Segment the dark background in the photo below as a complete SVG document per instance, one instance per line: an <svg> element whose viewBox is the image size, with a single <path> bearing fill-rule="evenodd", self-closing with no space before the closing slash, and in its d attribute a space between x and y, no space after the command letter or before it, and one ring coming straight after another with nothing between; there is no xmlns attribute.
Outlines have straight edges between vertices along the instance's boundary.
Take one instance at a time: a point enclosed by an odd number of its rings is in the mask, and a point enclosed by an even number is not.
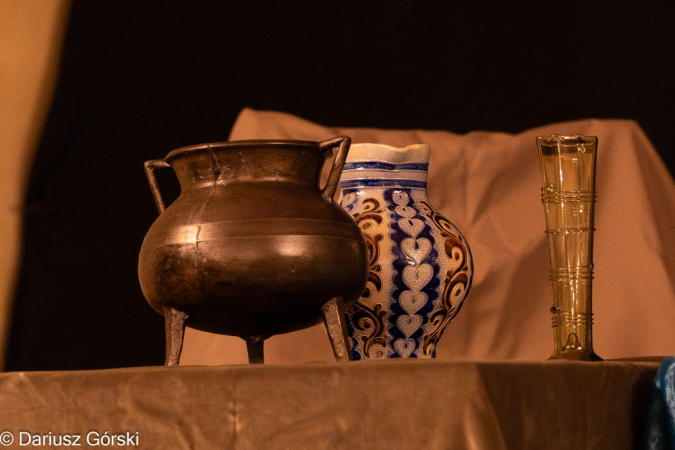
<svg viewBox="0 0 675 450"><path fill-rule="evenodd" d="M143 161L164 157L172 148L226 139L238 112L245 106L289 112L325 125L441 129L462 133L474 130L517 132L552 122L594 117L635 119L643 128L673 173L675 166L670 133L675 121L674 3L664 1L624 7L617 2L532 2L380 1L300 2L227 1L159 2L74 0L63 51L58 86L33 167L25 208L24 253L6 364L8 370L83 369L162 364L164 353L163 319L146 304L137 281L136 264L141 241L157 214L143 170Z"/></svg>

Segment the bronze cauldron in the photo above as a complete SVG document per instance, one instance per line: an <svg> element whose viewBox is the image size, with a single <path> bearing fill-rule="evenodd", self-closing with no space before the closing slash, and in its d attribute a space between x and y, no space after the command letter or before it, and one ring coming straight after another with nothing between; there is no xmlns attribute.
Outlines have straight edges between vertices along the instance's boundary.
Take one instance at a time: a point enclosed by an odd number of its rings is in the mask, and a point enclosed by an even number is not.
<svg viewBox="0 0 675 450"><path fill-rule="evenodd" d="M192 146L171 151L165 159L145 162L145 168L160 214L146 235L139 256L139 278L142 290L149 304L165 317L167 344L166 365L178 365L186 325L204 331L241 337L247 341L250 362L263 362L263 340L269 336L306 328L324 320L338 361L348 359L349 351L343 313L362 293L368 276L368 253L362 234L353 220L333 199L350 145L350 139L344 136L322 142L270 140L234 141ZM166 209L154 171L162 168L173 168L181 186L181 195ZM336 146L338 150L325 187L321 190L319 183L322 168Z"/></svg>

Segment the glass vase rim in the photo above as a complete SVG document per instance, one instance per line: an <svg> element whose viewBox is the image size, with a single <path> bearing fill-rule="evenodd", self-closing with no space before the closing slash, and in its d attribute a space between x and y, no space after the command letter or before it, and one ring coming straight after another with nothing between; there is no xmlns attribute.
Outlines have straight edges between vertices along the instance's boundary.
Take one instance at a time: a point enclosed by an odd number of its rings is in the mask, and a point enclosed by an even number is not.
<svg viewBox="0 0 675 450"><path fill-rule="evenodd" d="M538 144L559 145L590 145L597 144L598 138L596 136L577 134L554 134L547 136L537 136L536 140Z"/></svg>

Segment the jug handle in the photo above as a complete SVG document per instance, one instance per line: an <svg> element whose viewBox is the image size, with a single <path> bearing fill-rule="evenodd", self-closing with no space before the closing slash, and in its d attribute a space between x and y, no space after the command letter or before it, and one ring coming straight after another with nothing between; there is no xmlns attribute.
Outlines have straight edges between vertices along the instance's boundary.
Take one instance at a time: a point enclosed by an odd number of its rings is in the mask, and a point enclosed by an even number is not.
<svg viewBox="0 0 675 450"><path fill-rule="evenodd" d="M171 167L165 160L151 160L145 162L144 165L145 172L154 198L159 212L161 214L165 211L166 207L163 199L161 193L154 171L158 169L166 169Z"/></svg>
<svg viewBox="0 0 675 450"><path fill-rule="evenodd" d="M333 203L333 198L338 186L340 177L346 161L347 156L351 143L351 139L347 136L340 136L332 139L320 142L320 148L322 152L332 148L338 147L338 150L325 186L322 191L322 197L329 202Z"/></svg>

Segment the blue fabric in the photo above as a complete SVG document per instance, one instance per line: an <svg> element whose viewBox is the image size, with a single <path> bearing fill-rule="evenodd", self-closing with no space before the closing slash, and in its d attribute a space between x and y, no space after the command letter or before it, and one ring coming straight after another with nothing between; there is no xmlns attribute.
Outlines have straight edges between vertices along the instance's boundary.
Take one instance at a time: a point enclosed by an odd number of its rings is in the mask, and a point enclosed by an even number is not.
<svg viewBox="0 0 675 450"><path fill-rule="evenodd" d="M644 427L640 439L640 449L651 450L675 450L675 356L664 359L656 375L653 388L646 409Z"/></svg>

